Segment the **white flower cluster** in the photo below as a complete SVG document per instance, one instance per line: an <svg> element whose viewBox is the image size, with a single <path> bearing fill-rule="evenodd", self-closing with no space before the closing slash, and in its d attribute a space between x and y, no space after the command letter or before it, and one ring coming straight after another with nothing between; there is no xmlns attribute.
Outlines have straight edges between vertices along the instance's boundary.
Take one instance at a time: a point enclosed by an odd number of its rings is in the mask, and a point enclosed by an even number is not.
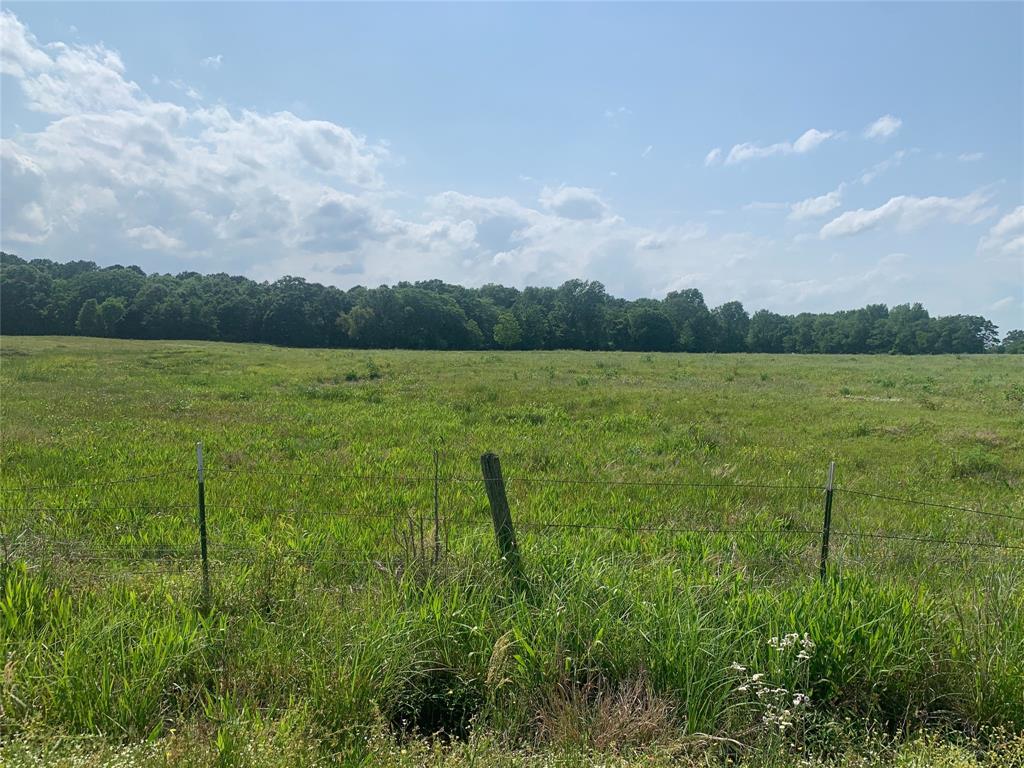
<svg viewBox="0 0 1024 768"><path fill-rule="evenodd" d="M791 633L780 637L773 637L768 640L768 644L772 649L780 652L795 647L799 647L799 651L796 658L801 661L810 659L815 647L815 644L808 634Z"/></svg>
<svg viewBox="0 0 1024 768"><path fill-rule="evenodd" d="M746 696L751 703L755 702L762 713L762 722L766 728L783 733L794 726L800 715L810 704L810 695L797 691L792 692L785 688L772 685L763 672L749 673L747 667L735 662L730 665L729 670L737 674L738 682L735 691ZM800 666L811 658L816 645L807 633L791 633L780 637L773 637L768 640L769 647L778 652L797 651L794 661L796 666Z"/></svg>
<svg viewBox="0 0 1024 768"><path fill-rule="evenodd" d="M766 727L784 733L793 726L799 712L810 704L810 696L799 692L791 693L785 688L771 685L764 673L756 673L746 677L746 668L734 662L729 669L738 673L741 677L740 684L735 688L735 692L750 695L763 709L763 722Z"/></svg>

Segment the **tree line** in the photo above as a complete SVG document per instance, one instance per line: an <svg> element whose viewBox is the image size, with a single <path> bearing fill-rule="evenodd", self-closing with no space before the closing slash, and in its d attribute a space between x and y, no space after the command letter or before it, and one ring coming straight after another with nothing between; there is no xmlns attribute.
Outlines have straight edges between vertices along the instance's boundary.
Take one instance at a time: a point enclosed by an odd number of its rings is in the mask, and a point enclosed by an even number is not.
<svg viewBox="0 0 1024 768"><path fill-rule="evenodd" d="M787 316L761 309L751 316L737 300L710 309L697 288L671 292L663 299L626 300L609 295L600 281L570 280L558 287L514 288L493 284L471 289L437 280L344 290L291 277L263 283L225 274L147 274L137 266L100 267L91 261L26 260L0 251L0 333L79 335L139 339L183 339L255 342L297 347L548 350L557 349L705 352L840 353L932 354L939 353L1024 352L1024 331L1011 331L1000 344L995 325L984 317L968 315L933 317L919 303L894 306L876 304L853 310Z"/></svg>

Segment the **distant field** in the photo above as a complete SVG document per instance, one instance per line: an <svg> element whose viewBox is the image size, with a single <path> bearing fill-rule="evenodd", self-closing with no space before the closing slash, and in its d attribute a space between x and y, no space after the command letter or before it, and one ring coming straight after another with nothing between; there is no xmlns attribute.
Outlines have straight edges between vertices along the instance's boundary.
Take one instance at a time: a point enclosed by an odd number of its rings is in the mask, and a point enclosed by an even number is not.
<svg viewBox="0 0 1024 768"><path fill-rule="evenodd" d="M991 749L1024 749L1010 734L1024 730L1024 405L1024 356L865 357L551 352L509 353L301 350L213 343L9 337L0 340L0 484L5 560L0 606L0 653L6 661L0 705L0 760L29 760L57 734L105 736L102 749L152 737L151 763L304 764L342 754L353 760L396 733L489 736L495 764L523 750L597 750L627 762L645 753L676 761L843 759L844 750L923 732L939 738L931 763L958 738L971 739L964 765ZM478 459L487 450L500 455L530 589L517 597L500 569ZM204 444L213 603L200 606L194 444ZM824 483L829 460L837 462L829 579L818 583ZM434 563L433 521L436 448L442 558Z"/></svg>

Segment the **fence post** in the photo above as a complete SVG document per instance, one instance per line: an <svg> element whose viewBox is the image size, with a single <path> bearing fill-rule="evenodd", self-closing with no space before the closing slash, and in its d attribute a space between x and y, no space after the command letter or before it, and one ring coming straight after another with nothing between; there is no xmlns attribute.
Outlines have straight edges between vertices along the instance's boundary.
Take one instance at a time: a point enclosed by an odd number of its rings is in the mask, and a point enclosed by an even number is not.
<svg viewBox="0 0 1024 768"><path fill-rule="evenodd" d="M481 455L481 468L490 506L498 548L506 569L515 587L520 590L525 589L525 581L510 510L508 503L499 459L497 455L489 452Z"/></svg>
<svg viewBox="0 0 1024 768"><path fill-rule="evenodd" d="M198 495L198 520L202 576L202 598L204 605L209 605L210 595L209 565L208 560L207 534L203 458L202 443L198 441L196 445L197 461Z"/></svg>
<svg viewBox="0 0 1024 768"><path fill-rule="evenodd" d="M827 570L827 562L829 551L829 544L833 494L833 488L835 465L834 461L829 464L827 480L825 491L824 514L820 566L820 577L823 582L826 578Z"/></svg>

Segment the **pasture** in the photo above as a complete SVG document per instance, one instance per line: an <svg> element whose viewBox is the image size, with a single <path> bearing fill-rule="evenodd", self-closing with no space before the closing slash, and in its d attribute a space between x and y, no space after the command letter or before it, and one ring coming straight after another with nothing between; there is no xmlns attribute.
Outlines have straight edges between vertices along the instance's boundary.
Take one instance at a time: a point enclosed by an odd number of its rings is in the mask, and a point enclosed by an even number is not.
<svg viewBox="0 0 1024 768"><path fill-rule="evenodd" d="M11 763L266 764L594 764L729 764L876 764L1003 765L1023 758L1024 661L1024 358L1017 356L888 357L541 352L507 353L307 350L201 342L148 342L60 337L4 337L0 346L0 491L2 528L0 758ZM525 574L525 589L514 590L497 555L479 457L489 450L500 456ZM203 443L211 596L200 594L195 443ZM824 491L828 462L836 461L828 575L818 579Z"/></svg>

